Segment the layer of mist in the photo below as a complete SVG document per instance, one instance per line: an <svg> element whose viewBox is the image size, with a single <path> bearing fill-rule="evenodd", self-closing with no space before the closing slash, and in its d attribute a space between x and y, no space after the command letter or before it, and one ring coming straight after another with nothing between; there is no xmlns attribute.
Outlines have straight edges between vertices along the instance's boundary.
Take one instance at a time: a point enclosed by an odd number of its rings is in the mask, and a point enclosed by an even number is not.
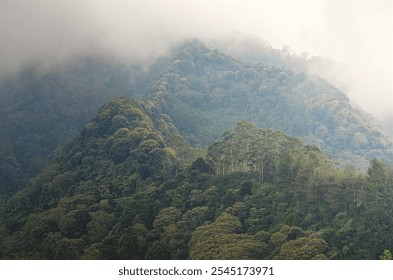
<svg viewBox="0 0 393 280"><path fill-rule="evenodd" d="M35 65L47 68L82 56L93 55L103 56L130 64L150 65L155 59L167 55L172 46L191 38L197 38L209 45L214 45L230 55L256 60L255 55L262 50L270 49L273 55L279 51L308 62L307 71L322 76L344 91L354 103L373 115L380 121L387 124L393 110L392 82L392 1L367 1L363 2L341 1L241 1L163 1L159 0L139 1L41 1L37 0L19 1L5 1L0 2L0 75L14 73L27 66ZM269 63L269 57L265 57L265 62Z"/></svg>

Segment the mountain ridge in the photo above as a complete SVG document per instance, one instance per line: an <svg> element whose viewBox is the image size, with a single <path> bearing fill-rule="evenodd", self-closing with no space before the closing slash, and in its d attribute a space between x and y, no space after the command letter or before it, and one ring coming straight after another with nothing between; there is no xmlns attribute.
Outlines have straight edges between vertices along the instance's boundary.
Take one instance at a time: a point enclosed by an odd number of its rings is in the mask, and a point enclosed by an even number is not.
<svg viewBox="0 0 393 280"><path fill-rule="evenodd" d="M362 160L365 167L368 161L376 157L383 157L393 161L393 141L376 126L370 115L352 106L348 97L338 89L319 77L295 72L281 68L269 67L260 64L244 63L209 48L197 41L187 42L174 56L171 63L165 65L158 80L150 91L150 98L160 98L160 104L165 104L165 98L169 100L166 109L185 136L192 142L196 134L203 134L199 142L209 143L212 139L217 140L224 131L233 127L236 122L243 120L255 122L258 126L278 129L297 137L302 137L306 142L319 145L325 151L345 155L340 159L349 158L346 162ZM210 124L225 119L235 119L220 126ZM198 121L202 122L204 127L198 127L195 132L192 128L187 131L187 127L193 127ZM183 125L188 116L181 111L191 111L190 120ZM214 137L205 141L213 132ZM213 131L207 131L210 126L214 127ZM354 153L356 157L351 157L349 153ZM214 114L214 109L220 113ZM364 149L370 149L369 153Z"/></svg>

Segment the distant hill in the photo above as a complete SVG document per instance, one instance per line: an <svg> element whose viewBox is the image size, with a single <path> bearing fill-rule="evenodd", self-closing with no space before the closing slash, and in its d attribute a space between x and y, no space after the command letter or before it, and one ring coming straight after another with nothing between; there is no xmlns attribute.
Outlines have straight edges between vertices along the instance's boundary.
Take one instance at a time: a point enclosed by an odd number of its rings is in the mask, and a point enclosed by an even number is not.
<svg viewBox="0 0 393 280"><path fill-rule="evenodd" d="M393 161L393 140L378 127L371 116L351 105L348 98L338 89L321 78L285 69L244 62L234 59L216 50L209 49L196 40L187 43L174 54L171 61L164 66L158 79L150 90L150 98L162 106L163 110L171 116L181 133L194 144L208 144L218 139L224 131L233 128L238 121L244 120L254 122L260 127L279 129L293 136L300 137L307 142L320 146L325 153L333 153L343 163L352 163L363 169L368 165L368 161L374 158L381 158Z"/></svg>
<svg viewBox="0 0 393 280"><path fill-rule="evenodd" d="M97 58L84 58L72 61L65 65L58 65L50 69L43 69L32 67L26 69L12 76L0 79L0 127L1 131L0 136L0 195L9 196L25 184L29 178L34 177L62 147L78 135L80 131L102 105L110 100L113 96L134 95L145 85L144 75L140 67L131 67Z"/></svg>

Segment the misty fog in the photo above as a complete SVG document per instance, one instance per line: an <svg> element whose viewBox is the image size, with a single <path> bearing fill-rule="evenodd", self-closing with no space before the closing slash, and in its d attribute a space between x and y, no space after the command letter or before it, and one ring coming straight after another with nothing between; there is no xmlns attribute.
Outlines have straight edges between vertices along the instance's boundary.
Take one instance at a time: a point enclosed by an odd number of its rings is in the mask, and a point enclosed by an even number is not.
<svg viewBox="0 0 393 280"><path fill-rule="evenodd" d="M255 1L250 0L242 1L180 1L157 0L139 1L128 0L122 1L70 1L8 0L0 2L0 74L13 73L28 65L49 66L65 62L77 56L88 55L100 55L130 63L149 64L155 59L168 53L171 46L190 38L197 38L203 42L212 46L220 46L231 55L239 55L243 52L250 52L249 46L258 47L258 44L268 44L277 49L284 49L304 57L323 56L335 62L327 66L317 65L309 71L320 75L344 91L354 103L380 120L388 122L393 119L393 97L392 82L393 46L392 1ZM227 39L235 36L247 38L248 44L239 43L225 46L217 42L235 42Z"/></svg>

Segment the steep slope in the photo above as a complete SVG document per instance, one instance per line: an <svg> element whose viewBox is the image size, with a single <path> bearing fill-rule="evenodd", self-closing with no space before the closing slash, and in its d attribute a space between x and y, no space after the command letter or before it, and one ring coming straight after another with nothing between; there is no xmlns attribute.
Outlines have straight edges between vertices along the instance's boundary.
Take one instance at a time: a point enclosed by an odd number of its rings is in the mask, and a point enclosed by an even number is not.
<svg viewBox="0 0 393 280"><path fill-rule="evenodd" d="M208 144L218 139L223 132L233 127L239 120L254 121L258 126L282 130L290 135L303 138L306 142L319 145L323 151L333 153L344 162L352 162L364 168L368 166L368 160L378 157L393 161L393 141L377 127L371 117L362 111L350 105L348 98L339 90L317 76L310 76L303 73L297 74L292 71L265 66L261 64L244 63L209 48L196 41L186 43L173 57L172 61L162 69L159 79L150 90L150 98L160 105L172 118L182 134L195 144Z"/></svg>
<svg viewBox="0 0 393 280"><path fill-rule="evenodd" d="M337 169L315 145L306 145L298 138L292 138L279 131L259 128L248 122L239 122L233 131L227 132L222 139L208 147L207 159L199 158L189 166L181 165L173 149L169 148L171 135L176 135L166 117L156 112L152 103L119 98L105 105L70 145L21 191L10 199L6 208L5 227L0 222L0 258L5 259L328 259L376 259L386 250L392 250L392 235L393 219L391 214L393 171L377 160L372 161L367 175L356 172L353 168Z"/></svg>
<svg viewBox="0 0 393 280"><path fill-rule="evenodd" d="M16 234L14 240L21 240L20 245L16 241L15 258L76 258L74 250L84 250L86 240L80 238L89 231L95 236L91 239L97 241L108 233L116 218L111 214L117 206L113 199L122 199L130 195L155 186L173 174L177 167L176 153L165 143L165 132L175 134L170 125L162 116L155 116L150 104L138 101L132 101L125 99L116 99L101 108L95 118L87 124L79 137L66 147L64 151L21 191L8 201L6 226ZM63 252L52 252L53 242L61 242L70 247ZM95 218L101 220L103 229L89 229L89 221ZM158 126L165 129L163 134L154 128ZM18 231L22 226L24 230Z"/></svg>

